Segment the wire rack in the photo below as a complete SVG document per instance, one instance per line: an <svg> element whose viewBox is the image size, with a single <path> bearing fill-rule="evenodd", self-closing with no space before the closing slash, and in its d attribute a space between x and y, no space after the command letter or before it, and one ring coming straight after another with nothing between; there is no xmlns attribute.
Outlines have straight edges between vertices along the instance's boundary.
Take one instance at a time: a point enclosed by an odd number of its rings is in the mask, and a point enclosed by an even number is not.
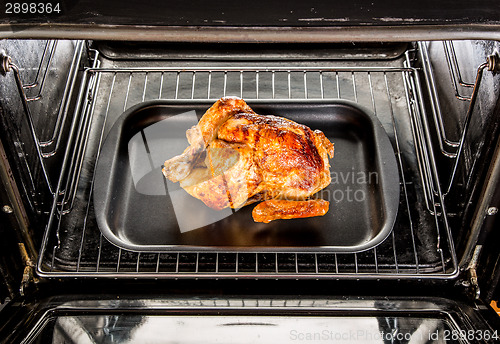
<svg viewBox="0 0 500 344"><path fill-rule="evenodd" d="M356 278L360 279L453 278L458 272L457 261L440 183L428 138L427 114L422 99L419 71L411 66L409 54L400 66L374 66L354 67L281 65L274 67L266 67L259 64L236 66L223 63L188 67L120 67L100 68L98 62L84 72L68 139L66 152L38 262L38 274L47 277L175 278ZM114 122L126 109L143 101L154 99L166 99L184 103L214 100L227 95L240 96L250 103L286 99L301 102L317 99L330 100L347 99L358 103L376 114L390 137L398 164L401 180L399 212L393 231L383 243L368 251L349 254L318 252L273 253L265 252L168 252L146 253L128 251L114 246L103 237L96 224L92 200L93 172L103 141Z"/></svg>
<svg viewBox="0 0 500 344"><path fill-rule="evenodd" d="M37 197L46 189L54 198L55 194L55 173L50 171L50 158L54 156L61 151L61 144L64 140L64 131L66 127L71 100L71 96L77 84L79 67L85 52L85 41L67 41L47 40L43 45L43 51L39 57L38 66L33 70L22 68L12 61L10 57L2 55L2 59L6 59L7 71L12 71L23 109L27 125L27 132L32 141L26 146L33 147L33 154L24 146L24 142L15 142L17 153L25 172L26 180L23 184L26 196L31 207L39 214L44 210L40 208L40 201ZM38 112L43 112L43 104L50 104L45 100L54 98L54 103L50 103L51 111L47 110L43 120L36 116ZM61 55L66 59L68 54L72 54L72 58L67 63L60 63ZM61 97L57 96L59 91L54 85L63 84L64 88L60 90ZM48 113L55 109L55 117Z"/></svg>

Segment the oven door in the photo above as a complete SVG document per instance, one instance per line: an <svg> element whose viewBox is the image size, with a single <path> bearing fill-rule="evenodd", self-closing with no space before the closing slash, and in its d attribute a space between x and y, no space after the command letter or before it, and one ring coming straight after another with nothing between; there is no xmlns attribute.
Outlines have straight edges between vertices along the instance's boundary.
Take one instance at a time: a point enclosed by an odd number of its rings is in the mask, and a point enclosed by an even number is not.
<svg viewBox="0 0 500 344"><path fill-rule="evenodd" d="M1 313L1 341L7 343L215 343L296 343L307 342L408 343L455 343L498 342L500 336L497 315L483 308L441 298L330 298L306 297L300 298L275 296L271 298L192 296L179 298L161 297L139 298L121 295L107 295L96 297L76 295L45 298L35 305L17 301L11 302Z"/></svg>

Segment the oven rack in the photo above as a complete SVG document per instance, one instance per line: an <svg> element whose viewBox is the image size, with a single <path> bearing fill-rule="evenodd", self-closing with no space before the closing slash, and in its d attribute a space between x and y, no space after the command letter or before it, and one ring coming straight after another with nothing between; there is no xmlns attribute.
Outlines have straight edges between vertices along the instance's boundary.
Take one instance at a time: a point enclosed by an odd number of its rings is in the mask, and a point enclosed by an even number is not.
<svg viewBox="0 0 500 344"><path fill-rule="evenodd" d="M484 62L477 67L473 83L464 81L460 65L458 61L455 49L455 43L452 41L444 41L440 42L433 42L442 46L443 54L446 61L446 65L450 80L449 84L455 98L459 101L466 103L466 111L459 129L458 138L452 141L446 131L443 116L443 112L440 105L433 67L429 56L430 42L418 42L418 53L423 65L423 70L429 95L429 100L434 127L434 132L439 146L440 152L444 157L449 158L452 162L448 176L442 176L443 183L442 190L444 198L448 195L453 187L459 165L464 154L464 150L466 145L466 140L475 108L475 106L483 75L485 71L495 72L499 68L497 64L499 57L497 53L490 54ZM467 96L462 92L468 89ZM433 192L438 193L434 188Z"/></svg>
<svg viewBox="0 0 500 344"><path fill-rule="evenodd" d="M39 257L38 274L47 277L173 278L355 278L359 279L452 278L458 274L457 260L437 171L430 147L429 126L421 92L419 70L409 66L393 67L279 66L275 67L253 66L208 66L190 67L163 67L87 68L83 76L70 134L67 150ZM397 220L391 235L380 245L368 251L349 254L294 252L296 253L226 252L203 253L199 252L140 253L128 251L114 246L101 235L93 217L92 190L93 171L104 138L116 118L129 107L146 100L161 99L196 102L216 99L228 95L240 96L250 103L285 99L300 102L316 99L330 100L349 99L373 111L381 121L389 135L395 151L401 178L401 201Z"/></svg>
<svg viewBox="0 0 500 344"><path fill-rule="evenodd" d="M27 158L31 153L22 142L16 142L16 149L27 179L27 191L26 196L32 208L41 214L44 210L40 206L37 196L41 193L40 189L47 189L51 196L55 197L55 188L54 181L57 175L51 170L49 160L63 150L61 146L63 141L71 106L73 90L78 86L78 74L84 58L89 53L84 40L72 41L46 40L39 59L38 66L33 69L25 69L10 57L4 54L0 54L5 72L12 71L26 120L28 133L31 139L31 144L35 161ZM51 98L57 99L57 103L51 104L52 107L57 109L57 113L53 116L39 117L41 104L47 104ZM67 69L58 62L61 57L72 54L71 61ZM63 80L64 88L58 93L50 86ZM50 129L45 132L41 129ZM39 179L38 172L42 175ZM41 180L41 184L37 181Z"/></svg>

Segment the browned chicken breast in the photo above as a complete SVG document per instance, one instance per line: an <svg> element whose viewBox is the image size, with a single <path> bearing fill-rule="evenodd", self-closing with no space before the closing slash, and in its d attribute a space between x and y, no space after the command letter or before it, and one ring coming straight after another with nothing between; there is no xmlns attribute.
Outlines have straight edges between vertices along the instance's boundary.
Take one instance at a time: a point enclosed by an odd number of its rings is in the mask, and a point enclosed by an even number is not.
<svg viewBox="0 0 500 344"><path fill-rule="evenodd" d="M237 208L254 202L274 199L279 201L261 203L252 214L256 222L267 222L277 219L285 219L324 215L328 210L328 201L307 199L331 183L329 157L334 155L334 146L321 131L315 130L281 117L257 115L242 99L229 97L218 100L204 115L198 124L187 131L189 146L182 154L166 161L163 170L164 175L172 181L177 182L191 195L201 200L212 209Z"/></svg>

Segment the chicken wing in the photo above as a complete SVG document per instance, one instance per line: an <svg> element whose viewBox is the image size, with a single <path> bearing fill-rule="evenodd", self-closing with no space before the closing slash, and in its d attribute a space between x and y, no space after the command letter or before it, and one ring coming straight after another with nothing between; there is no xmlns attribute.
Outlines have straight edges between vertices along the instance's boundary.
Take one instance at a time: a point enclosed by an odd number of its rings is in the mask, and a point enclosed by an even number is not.
<svg viewBox="0 0 500 344"><path fill-rule="evenodd" d="M329 209L329 202L321 199L314 200L300 201L277 200L273 199L262 202L253 208L252 214L254 221L259 222L268 223L277 219L288 219L321 216L325 215Z"/></svg>

